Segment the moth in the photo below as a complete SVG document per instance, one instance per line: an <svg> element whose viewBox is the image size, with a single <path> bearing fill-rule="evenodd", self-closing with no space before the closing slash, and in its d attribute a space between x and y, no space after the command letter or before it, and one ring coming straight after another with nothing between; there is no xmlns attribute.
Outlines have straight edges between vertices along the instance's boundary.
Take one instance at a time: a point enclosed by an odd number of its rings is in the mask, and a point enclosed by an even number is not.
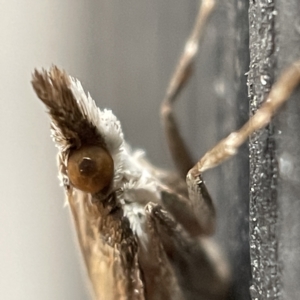
<svg viewBox="0 0 300 300"><path fill-rule="evenodd" d="M278 109L288 98L300 80L300 62L296 62L284 72L273 87L265 102L252 118L239 130L232 133L205 154L194 167L178 128L174 114L174 103L178 98L179 92L185 85L190 75L194 57L197 53L199 40L206 21L214 8L214 0L205 0L201 4L194 28L187 42L183 53L172 77L161 107L161 114L171 154L178 170L178 174L160 169L148 162L142 151L132 151L124 138L121 125L114 113L107 109L100 110L89 94L85 93L79 81L71 77L64 71L54 65L50 70L34 71L32 85L37 95L46 106L51 120L51 134L58 148L58 159L59 176L65 191L74 222L79 243L89 278L93 288L95 299L195 299L218 300L227 299L230 285L230 273L228 265L216 247L208 237L214 232L216 215L213 202L202 178L202 173L234 155L251 133L267 124Z"/></svg>

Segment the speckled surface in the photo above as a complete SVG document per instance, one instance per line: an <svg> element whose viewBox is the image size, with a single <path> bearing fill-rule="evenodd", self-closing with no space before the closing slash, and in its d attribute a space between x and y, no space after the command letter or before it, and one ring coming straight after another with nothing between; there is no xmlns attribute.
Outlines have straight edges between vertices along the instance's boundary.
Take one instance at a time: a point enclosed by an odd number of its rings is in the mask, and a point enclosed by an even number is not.
<svg viewBox="0 0 300 300"><path fill-rule="evenodd" d="M250 140L250 246L252 273L253 279L250 289L252 299L278 299L281 288L281 282L278 270L278 249L277 210L278 210L277 197L277 174L278 170L275 155L274 127L271 123L269 126L253 134ZM248 79L250 102L250 112L251 116L259 107L268 93L273 82L275 61L274 26L275 9L273 1L252 1L249 8L250 38L250 69Z"/></svg>
<svg viewBox="0 0 300 300"><path fill-rule="evenodd" d="M250 140L250 244L252 275L253 277L250 289L252 300L273 299L298 299L298 285L300 277L299 260L299 230L299 194L298 166L299 162L299 136L297 128L299 128L299 104L292 98L268 127L253 134ZM299 45L299 2L279 3L269 0L267 1L250 1L249 15L250 29L250 69L248 79L251 115L255 112L270 89L274 81L282 69L300 56Z"/></svg>

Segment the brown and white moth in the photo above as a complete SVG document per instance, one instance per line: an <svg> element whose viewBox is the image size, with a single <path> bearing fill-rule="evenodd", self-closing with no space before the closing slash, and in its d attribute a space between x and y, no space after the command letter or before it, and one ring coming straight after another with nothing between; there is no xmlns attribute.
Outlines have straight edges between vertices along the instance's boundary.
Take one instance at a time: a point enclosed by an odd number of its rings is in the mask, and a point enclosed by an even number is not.
<svg viewBox="0 0 300 300"><path fill-rule="evenodd" d="M215 219L214 207L200 174L201 167L207 168L207 160L211 161L210 166L228 157L226 145L232 146L232 140L240 142L241 134L249 126L256 128L265 123L264 118L269 116L287 96L300 78L300 65L298 63L291 66L282 76L271 92L269 99L252 119L239 131L230 135L204 156L200 162L188 173L187 186L183 178L156 168L146 161L141 151L132 152L124 139L120 123L110 110L99 110L90 96L85 94L79 82L54 66L50 71L34 72L32 84L37 94L47 107L51 118L51 129L54 140L59 149L58 158L59 174L64 187L73 217L79 242L84 259L97 299L226 299L229 285L229 275L228 268L211 241L204 237L213 232Z"/></svg>
<svg viewBox="0 0 300 300"><path fill-rule="evenodd" d="M153 167L145 160L141 151L132 152L124 139L120 123L110 110L99 110L90 96L85 94L79 82L55 67L49 71L35 72L32 83L37 95L47 106L51 119L52 136L59 149L58 162L60 177L65 189L74 220L80 245L87 268L97 299L196 299L199 295L206 299L225 299L228 287L228 270L226 265L213 248L210 240L191 237L212 231L214 210L208 194L200 178L191 190L195 203L188 200L188 193L185 182L179 177ZM200 223L196 216L198 210L203 218ZM199 193L199 200L195 193ZM201 222L206 223L204 227Z"/></svg>
<svg viewBox="0 0 300 300"><path fill-rule="evenodd" d="M272 89L266 101L254 116L238 131L231 134L204 155L193 168L184 143L179 133L174 116L173 104L190 73L192 61L198 49L198 41L204 24L214 5L213 0L207 0L202 2L195 25L173 77L162 105L162 117L171 152L178 169L179 175L155 168L146 160L142 151L133 151L125 141L120 123L114 114L109 109L100 110L90 96L85 94L80 82L55 66L48 71L34 71L32 83L35 91L47 108L51 119L51 128L52 136L59 150L58 157L59 176L66 192L67 198L72 214L81 250L96 299L156 299L189 299L222 300L228 297L230 278L228 266L207 236L213 233L215 225L215 209L201 176L202 172L217 165L236 153L238 148L252 132L266 125L282 103L286 100L300 80L300 62L295 63L284 72Z"/></svg>

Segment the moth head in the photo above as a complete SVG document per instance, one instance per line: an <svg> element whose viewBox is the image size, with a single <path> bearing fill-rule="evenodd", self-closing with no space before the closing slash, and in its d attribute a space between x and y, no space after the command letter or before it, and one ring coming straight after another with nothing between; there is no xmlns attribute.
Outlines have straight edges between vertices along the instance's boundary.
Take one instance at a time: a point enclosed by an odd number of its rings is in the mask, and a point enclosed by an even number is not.
<svg viewBox="0 0 300 300"><path fill-rule="evenodd" d="M85 192L94 194L102 191L108 188L113 181L114 173L114 158L122 147L124 141L120 123L110 110L100 110L90 96L85 94L79 81L71 77L54 65L48 72L44 70L40 71L35 70L32 81L33 88L38 96L46 106L51 119L51 131L53 139L59 149L59 153L58 157L60 174L63 182L66 187L72 186Z"/></svg>

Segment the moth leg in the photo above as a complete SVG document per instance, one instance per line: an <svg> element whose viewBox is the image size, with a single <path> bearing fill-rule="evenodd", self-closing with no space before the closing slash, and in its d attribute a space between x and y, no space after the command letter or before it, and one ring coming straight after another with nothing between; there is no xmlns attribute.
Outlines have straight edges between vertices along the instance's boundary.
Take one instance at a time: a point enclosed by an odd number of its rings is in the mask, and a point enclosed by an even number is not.
<svg viewBox="0 0 300 300"><path fill-rule="evenodd" d="M202 172L218 165L235 154L240 146L244 143L250 134L259 129L267 125L278 109L289 97L295 88L300 82L300 61L297 61L286 69L272 88L266 100L261 107L249 120L243 127L237 131L230 134L229 136L222 140L214 147L205 154L199 161L188 173L186 179L188 187L189 197L196 215L199 216L199 221L205 229L213 231L215 224L215 210L208 192L201 176Z"/></svg>
<svg viewBox="0 0 300 300"><path fill-rule="evenodd" d="M174 116L173 105L183 87L185 86L192 72L192 65L195 57L198 51L199 40L202 34L205 24L213 9L215 4L215 0L202 0L196 20L192 31L186 43L185 47L169 83L166 94L161 106L161 116L170 152L176 167L183 179L185 177L188 171L194 164L191 158L191 156L183 139L180 133Z"/></svg>
<svg viewBox="0 0 300 300"><path fill-rule="evenodd" d="M199 186L199 187L194 193L194 195L191 195L192 189L189 190L190 195L190 199L187 198L169 189L165 188L161 191L161 199L163 207L167 210L182 227L188 232L190 236L204 236L213 234L215 229L215 209L212 201L203 182Z"/></svg>
<svg viewBox="0 0 300 300"><path fill-rule="evenodd" d="M160 205L149 203L145 209L147 216L148 223L151 227L154 235L159 237L159 240L163 247L166 255L175 272L177 279L182 291L184 299L196 299L201 298L211 300L224 300L227 294L229 285L230 274L228 266L225 261L215 247L212 241L205 239L198 240L189 236L186 233L170 215L167 211L163 209Z"/></svg>
<svg viewBox="0 0 300 300"><path fill-rule="evenodd" d="M201 173L220 164L237 153L238 149L248 138L253 132L267 125L278 110L288 99L291 94L300 83L300 60L290 65L281 75L277 81L273 86L269 94L263 104L251 118L237 131L232 133L207 152L189 172L186 180L191 183L199 177Z"/></svg>
<svg viewBox="0 0 300 300"><path fill-rule="evenodd" d="M166 94L161 107L161 115L170 151L174 162L182 178L185 178L187 173L194 164L186 145L180 133L174 114L174 104L180 92L187 82L191 74L193 61L198 51L198 44L206 22L212 11L215 5L215 0L202 0L194 27L192 31L170 81ZM185 207L184 211L186 211L185 215L194 216L189 219L190 224L186 222L188 218L182 218L182 225L191 235L200 234L208 235L213 233L215 228L215 209L210 196L202 180L198 180L198 184L189 189L190 205ZM176 219L182 211L183 203L171 193L166 193L161 197L164 204Z"/></svg>

